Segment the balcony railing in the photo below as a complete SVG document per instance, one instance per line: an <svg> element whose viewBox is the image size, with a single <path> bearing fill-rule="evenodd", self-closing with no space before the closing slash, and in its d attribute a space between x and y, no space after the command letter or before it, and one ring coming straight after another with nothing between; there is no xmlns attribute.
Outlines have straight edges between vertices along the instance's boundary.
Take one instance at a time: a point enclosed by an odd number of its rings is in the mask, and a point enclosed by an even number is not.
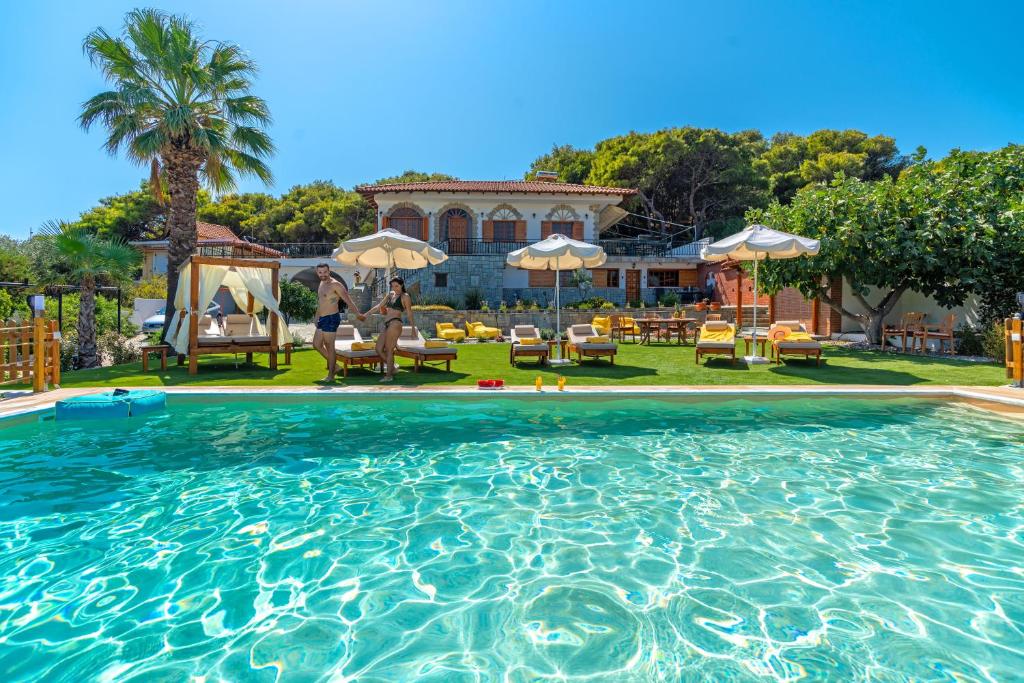
<svg viewBox="0 0 1024 683"><path fill-rule="evenodd" d="M639 257L664 256L669 249L668 241L654 240L624 239L600 239L599 244L608 256L634 256Z"/></svg>
<svg viewBox="0 0 1024 683"><path fill-rule="evenodd" d="M285 258L314 258L329 257L334 250L339 245L335 242L293 242L279 243L255 242L252 243L283 253Z"/></svg>
<svg viewBox="0 0 1024 683"><path fill-rule="evenodd" d="M505 240L496 240L488 241L477 238L451 238L430 243L450 256L457 255L503 255L526 246L531 243L527 241Z"/></svg>

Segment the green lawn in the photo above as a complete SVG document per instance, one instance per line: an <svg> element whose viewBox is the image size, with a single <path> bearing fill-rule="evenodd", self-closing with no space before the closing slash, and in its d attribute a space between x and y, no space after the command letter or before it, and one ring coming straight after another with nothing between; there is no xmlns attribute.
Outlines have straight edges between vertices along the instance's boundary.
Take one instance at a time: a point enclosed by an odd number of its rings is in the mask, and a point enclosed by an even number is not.
<svg viewBox="0 0 1024 683"><path fill-rule="evenodd" d="M549 386L559 373L566 377L569 385L719 385L742 384L759 385L820 384L919 385L936 384L996 386L1007 383L1002 366L890 353L826 348L821 367L799 358L781 364L749 367L741 361L732 366L727 359L706 356L699 367L694 364L694 346L622 344L614 367L604 360L583 362L555 370L536 366L531 358L515 369L508 364L508 344L460 344L458 361L453 362L451 374L431 367L414 374L409 360L399 361L406 370L397 375L396 385L469 385L483 378L502 378L510 385L531 385L539 374ZM305 349L294 352L291 366L281 365L277 371L268 370L266 354L256 354L256 364L246 365L243 357L221 356L201 357L198 376L188 376L187 367L177 367L171 359L168 371L160 371L158 360L153 356L149 373L143 373L139 363L66 373L63 378L63 387L205 385L311 385L325 375L325 362L314 350ZM347 379L338 378L337 385L376 385L380 375L354 368Z"/></svg>

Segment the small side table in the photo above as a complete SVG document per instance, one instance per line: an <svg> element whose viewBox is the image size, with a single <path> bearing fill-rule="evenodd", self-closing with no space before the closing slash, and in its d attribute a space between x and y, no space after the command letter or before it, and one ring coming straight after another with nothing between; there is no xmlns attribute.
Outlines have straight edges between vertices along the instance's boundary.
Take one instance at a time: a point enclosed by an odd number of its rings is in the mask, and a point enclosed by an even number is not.
<svg viewBox="0 0 1024 683"><path fill-rule="evenodd" d="M170 347L164 344L157 345L144 345L140 347L142 358L142 370L145 372L149 370L149 353L158 353L160 356L160 364L161 370L167 370L167 355Z"/></svg>
<svg viewBox="0 0 1024 683"><path fill-rule="evenodd" d="M549 351L549 357L553 359L554 350L557 344L559 346L559 358L565 358L567 349L567 340L558 340L552 339L546 341Z"/></svg>

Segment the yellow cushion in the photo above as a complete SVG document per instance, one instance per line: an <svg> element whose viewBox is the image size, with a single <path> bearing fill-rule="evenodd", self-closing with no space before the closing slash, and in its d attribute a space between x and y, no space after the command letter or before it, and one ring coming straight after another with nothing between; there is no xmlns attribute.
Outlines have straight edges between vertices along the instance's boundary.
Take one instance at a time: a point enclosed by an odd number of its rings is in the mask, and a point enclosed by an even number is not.
<svg viewBox="0 0 1024 683"><path fill-rule="evenodd" d="M374 350L376 347L375 343L371 342L354 342L351 346L351 351L359 351Z"/></svg>
<svg viewBox="0 0 1024 683"><path fill-rule="evenodd" d="M438 348L447 348L449 344L445 341L435 340L428 340L424 343L425 348L431 349Z"/></svg>
<svg viewBox="0 0 1024 683"><path fill-rule="evenodd" d="M443 330L454 330L454 324L450 323L436 323L436 330L439 332Z"/></svg>
<svg viewBox="0 0 1024 683"><path fill-rule="evenodd" d="M734 341L735 337L732 329L725 329L709 330L702 326L700 336L700 341L717 342L725 342Z"/></svg>
<svg viewBox="0 0 1024 683"><path fill-rule="evenodd" d="M599 343L610 343L610 339L606 336L593 336L591 337L587 337L585 341L588 343L596 344Z"/></svg>
<svg viewBox="0 0 1024 683"><path fill-rule="evenodd" d="M600 332L607 335L610 331L610 317L594 317L591 324Z"/></svg>
<svg viewBox="0 0 1024 683"><path fill-rule="evenodd" d="M812 337L808 333L799 331L793 331L785 336L784 341L803 342L807 342L814 341Z"/></svg>
<svg viewBox="0 0 1024 683"><path fill-rule="evenodd" d="M520 338L519 343L526 345L538 345L544 342L543 340L538 338Z"/></svg>

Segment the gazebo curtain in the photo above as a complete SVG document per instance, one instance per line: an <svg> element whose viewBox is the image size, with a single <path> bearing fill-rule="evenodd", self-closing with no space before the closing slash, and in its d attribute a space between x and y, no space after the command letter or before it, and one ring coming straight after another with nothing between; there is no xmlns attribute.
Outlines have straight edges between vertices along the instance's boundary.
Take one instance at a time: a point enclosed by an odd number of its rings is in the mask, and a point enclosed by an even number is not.
<svg viewBox="0 0 1024 683"><path fill-rule="evenodd" d="M178 287L175 298L175 312L171 322L170 330L176 330L173 342L173 346L176 352L184 354L189 352L189 327L191 279L192 267L185 267L179 273ZM227 266L201 265L199 269L199 286L197 308L198 315L202 316L208 308L229 270Z"/></svg>
<svg viewBox="0 0 1024 683"><path fill-rule="evenodd" d="M245 310L248 294L252 294L254 301L254 313L266 309L278 315L278 342L282 344L289 340L287 326L277 300L273 295L272 278L270 269L250 267L232 267L216 265L200 264L198 269L199 283L197 310L200 317L204 314L221 286L226 286L241 309ZM184 354L189 351L189 315L192 267L186 267L179 271L178 287L175 298L175 309L170 328L174 333L172 344L176 352ZM262 323L256 318L259 334L265 334Z"/></svg>

